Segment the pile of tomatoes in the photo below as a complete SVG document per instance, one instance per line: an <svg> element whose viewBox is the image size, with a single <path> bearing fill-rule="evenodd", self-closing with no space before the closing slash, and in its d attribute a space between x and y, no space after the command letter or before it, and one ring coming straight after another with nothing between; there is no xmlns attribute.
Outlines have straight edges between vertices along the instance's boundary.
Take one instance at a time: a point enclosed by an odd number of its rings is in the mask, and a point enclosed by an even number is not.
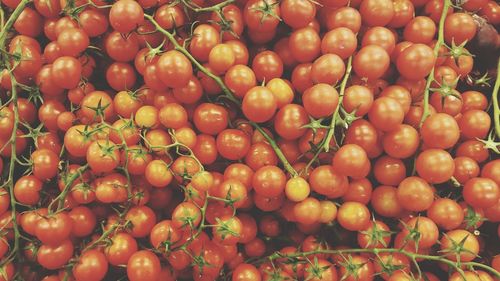
<svg viewBox="0 0 500 281"><path fill-rule="evenodd" d="M150 280L222 280L245 281L312 280L317 281L500 280L500 170L499 147L500 131L497 66L500 43L500 5L494 0L300 0L116 0L0 0L0 280Z"/></svg>

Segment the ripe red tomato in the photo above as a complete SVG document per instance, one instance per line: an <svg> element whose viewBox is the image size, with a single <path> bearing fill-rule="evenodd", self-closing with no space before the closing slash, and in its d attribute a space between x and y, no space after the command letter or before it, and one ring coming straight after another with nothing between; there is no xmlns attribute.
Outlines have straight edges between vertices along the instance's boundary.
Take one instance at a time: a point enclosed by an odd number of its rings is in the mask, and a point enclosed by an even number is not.
<svg viewBox="0 0 500 281"><path fill-rule="evenodd" d="M157 279L160 274L161 266L159 258L154 254L150 251L146 250L142 250L134 253L129 259L127 263L127 276L131 281L148 280L153 280Z"/></svg>
<svg viewBox="0 0 500 281"><path fill-rule="evenodd" d="M54 84L58 87L65 89L72 89L77 87L80 81L82 72L82 67L80 62L76 59L72 57L66 56L61 56L54 61L51 68L50 76ZM48 92L53 92L51 91L47 89Z"/></svg>
<svg viewBox="0 0 500 281"><path fill-rule="evenodd" d="M423 211L428 209L432 204L434 200L434 192L427 182L421 178L417 177L408 177L401 181L398 186L397 195L398 200L403 208L412 211Z"/></svg>
<svg viewBox="0 0 500 281"><path fill-rule="evenodd" d="M137 206L130 209L127 213L125 217L128 220L132 223L132 227L130 231L131 235L136 238L140 237L144 237L149 234L156 223L156 215L150 207L144 206Z"/></svg>
<svg viewBox="0 0 500 281"><path fill-rule="evenodd" d="M444 34L446 42L450 45L453 41L457 45L459 45L466 41L470 41L476 34L476 25L473 19L469 14L465 13L454 13L446 17L444 28Z"/></svg>
<svg viewBox="0 0 500 281"><path fill-rule="evenodd" d="M322 39L321 44L321 52L324 54L335 54L344 59L345 59L352 55L356 49L357 45L357 38L355 34L352 30L347 27L337 27L327 32ZM339 9L347 8L349 7L344 7Z"/></svg>
<svg viewBox="0 0 500 281"><path fill-rule="evenodd" d="M430 148L434 148L447 149L453 147L458 141L460 136L460 132L459 127L455 119L451 116L447 114L443 113L437 113L428 117L423 123L420 131L421 131L422 138L425 145Z"/></svg>
<svg viewBox="0 0 500 281"><path fill-rule="evenodd" d="M111 244L107 247L106 247L104 251L106 256L107 261L112 265L126 265L131 256L138 250L138 246L136 241L130 234L126 233L116 233L111 239Z"/></svg>
<svg viewBox="0 0 500 281"><path fill-rule="evenodd" d="M442 183L450 179L454 172L455 168L455 164L452 158L449 153L444 150L438 149L427 149L419 154L416 161L416 169L418 174L426 181L430 183Z"/></svg>
<svg viewBox="0 0 500 281"><path fill-rule="evenodd" d="M267 32L275 30L279 23L280 13L280 7L275 1L271 0L251 0L246 2L245 6L243 9L243 15L245 22L249 29L260 32Z"/></svg>
<svg viewBox="0 0 500 281"><path fill-rule="evenodd" d="M456 270L462 266L466 280L494 280L495 272L486 267L472 271L470 260L499 269L497 259L489 254L500 231L500 168L494 146L495 104L490 93L495 60L489 60L498 44L499 8L493 0L468 0L458 6L436 0L237 0L233 1L209 0L176 1L158 0L118 0L108 4L101 0L34 0L33 4L12 0L0 0L7 7L2 14L6 28L15 32L1 38L0 113L0 279L53 280L220 280L366 280L461 279ZM436 275L414 269L420 265L431 269Z"/></svg>
<svg viewBox="0 0 500 281"><path fill-rule="evenodd" d="M389 131L393 130L396 126L402 123L404 118L404 110L400 103L396 100L392 98L388 97L380 97L375 99L368 113L368 117L371 123L378 129L384 131Z"/></svg>
<svg viewBox="0 0 500 281"><path fill-rule="evenodd" d="M353 63L353 68L356 74L361 77L371 79L377 79L383 76L385 72L389 69L390 61L389 55L385 49L377 45L368 45L361 48L358 53L354 56Z"/></svg>
<svg viewBox="0 0 500 281"><path fill-rule="evenodd" d="M95 250L89 250L85 252L81 255L77 264L73 267L72 272L74 277L78 280L83 280L81 281L90 280L103 280L105 277L108 270L108 262L104 254L101 251L93 249Z"/></svg>
<svg viewBox="0 0 500 281"><path fill-rule="evenodd" d="M59 157L54 151L47 149L43 148L34 151L31 156L31 160L33 164L33 175L39 179L43 181L49 180L57 175L59 162Z"/></svg>
<svg viewBox="0 0 500 281"><path fill-rule="evenodd" d="M68 262L73 255L74 247L70 239L65 240L59 240L58 243L54 246L44 244L39 247L36 257L37 257L37 262L43 267L50 270L60 269Z"/></svg>
<svg viewBox="0 0 500 281"><path fill-rule="evenodd" d="M109 20L112 27L117 31L121 33L127 33L136 29L139 24L142 23L144 17L144 13L143 9L138 2L129 0L120 0L113 4L110 10L109 16Z"/></svg>
<svg viewBox="0 0 500 281"><path fill-rule="evenodd" d="M277 108L277 101L274 95L268 88L260 86L255 86L247 91L243 99L242 104L242 110L244 114L249 120L254 122L261 123L268 121L273 117Z"/></svg>
<svg viewBox="0 0 500 281"><path fill-rule="evenodd" d="M423 44L417 43L410 46L404 49L398 57L396 62L399 73L404 77L408 79L415 80L421 79L425 77L429 74L435 63L436 59L432 49L428 46Z"/></svg>

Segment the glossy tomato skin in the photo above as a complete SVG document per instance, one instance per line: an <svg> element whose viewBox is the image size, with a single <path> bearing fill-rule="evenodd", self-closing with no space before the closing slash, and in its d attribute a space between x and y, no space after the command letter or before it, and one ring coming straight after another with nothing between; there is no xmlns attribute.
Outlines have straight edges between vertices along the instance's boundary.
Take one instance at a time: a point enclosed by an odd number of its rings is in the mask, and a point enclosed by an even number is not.
<svg viewBox="0 0 500 281"><path fill-rule="evenodd" d="M111 8L109 18L111 26L116 30L122 33L127 33L133 30L143 21L144 13L143 9L137 2L128 0L116 2Z"/></svg>
<svg viewBox="0 0 500 281"><path fill-rule="evenodd" d="M33 172L34 176L43 181L51 179L57 175L58 167L59 157L56 153L51 150L47 149L37 149L31 156L33 163Z"/></svg>
<svg viewBox="0 0 500 281"><path fill-rule="evenodd" d="M245 263L238 265L234 270L232 280L235 281L260 281L261 279L261 274L256 267L250 264L246 264Z"/></svg>
<svg viewBox="0 0 500 281"><path fill-rule="evenodd" d="M500 22L500 7L492 0L468 0L443 12L443 0L236 0L231 3L220 0L169 1L165 0L117 0L112 3L58 0L36 0L22 9L19 0L0 0L8 8L5 15L16 34L5 37L5 69L0 72L0 183L6 183L0 194L0 281L19 277L28 280L180 280L210 281L224 278L235 281L260 280L439 280L432 274L416 277L418 263L430 268L441 263L440 277L454 281L463 277L455 271L446 275L449 266L473 261L500 269L500 257L490 257L489 249L500 231L500 166L490 134L495 120L487 80L495 71L483 60L482 43L498 48L499 39L494 30ZM464 267L463 274L469 280L493 280L493 274ZM9 255L17 245L23 257ZM25 175L22 162L30 162ZM18 240L17 221L23 239Z"/></svg>
<svg viewBox="0 0 500 281"><path fill-rule="evenodd" d="M244 114L249 120L254 122L261 123L268 121L273 117L275 112L277 108L277 101L274 95L268 88L260 86L256 86L248 90L243 99L242 104L242 110Z"/></svg>
<svg viewBox="0 0 500 281"><path fill-rule="evenodd" d="M497 184L492 180L488 178L483 178L477 177L471 179L466 182L464 188L463 193L465 201L470 205L474 207L483 208L487 208L492 206L496 204L500 195L500 190Z"/></svg>
<svg viewBox="0 0 500 281"><path fill-rule="evenodd" d="M455 164L450 154L444 150L438 149L428 149L419 154L416 161L416 168L417 172L422 178L430 183L441 183L446 181L450 179L454 172L455 168Z"/></svg>
<svg viewBox="0 0 500 281"><path fill-rule="evenodd" d="M141 250L133 254L129 259L127 265L127 277L131 280L155 280L159 276L161 269L160 260L156 255L149 251L145 250Z"/></svg>
<svg viewBox="0 0 500 281"><path fill-rule="evenodd" d="M353 68L355 72L358 76L370 79L377 79L383 76L385 72L389 69L390 61L389 55L385 49L377 45L368 45L359 50L359 52L355 56L353 60Z"/></svg>
<svg viewBox="0 0 500 281"><path fill-rule="evenodd" d="M308 123L307 114L305 110L302 106L295 104L290 104L286 105L279 110L276 115L274 125L276 132L283 138L289 140L293 140L298 138L303 135L306 129L302 127Z"/></svg>
<svg viewBox="0 0 500 281"><path fill-rule="evenodd" d="M125 265L128 261L131 256L138 250L138 246L136 241L130 234L126 233L118 233L113 236L112 240L112 244L107 247L104 252L108 261L112 265Z"/></svg>
<svg viewBox="0 0 500 281"><path fill-rule="evenodd" d="M280 6L275 4L277 3L272 0L251 0L246 2L245 6L243 9L243 16L245 21L248 28L260 32L267 32L275 30L280 21L275 17L280 15ZM265 6L271 6L271 14L264 14L261 10L260 12L259 8L267 7Z"/></svg>
<svg viewBox="0 0 500 281"><path fill-rule="evenodd" d="M65 265L73 255L74 247L70 240L64 240L59 242L57 246L42 245L38 250L37 258L37 262L45 268L51 270L59 269Z"/></svg>
<svg viewBox="0 0 500 281"><path fill-rule="evenodd" d="M374 126L378 129L385 131L390 131L396 126L402 123L404 118L404 110L400 103L396 100L392 98L388 97L378 97L374 102L368 114L369 119Z"/></svg>
<svg viewBox="0 0 500 281"><path fill-rule="evenodd" d="M85 252L80 256L79 261L73 268L73 276L78 280L103 280L105 277L108 270L108 263L105 256L101 251L97 250L90 250Z"/></svg>

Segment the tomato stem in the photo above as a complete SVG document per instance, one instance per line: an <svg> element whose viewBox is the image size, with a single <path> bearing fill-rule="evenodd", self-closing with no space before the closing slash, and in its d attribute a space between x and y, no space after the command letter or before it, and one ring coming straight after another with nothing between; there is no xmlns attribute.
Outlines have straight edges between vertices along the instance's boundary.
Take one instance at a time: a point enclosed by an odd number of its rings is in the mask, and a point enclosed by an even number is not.
<svg viewBox="0 0 500 281"><path fill-rule="evenodd" d="M286 158L285 156L274 140L274 139L269 136L258 124L254 122L250 122L264 137L269 143L275 152L277 156L281 161L284 167L287 171L289 173L293 176L291 177L296 177L299 175L298 174Z"/></svg>
<svg viewBox="0 0 500 281"><path fill-rule="evenodd" d="M64 178L65 185L63 191L49 204L48 208L48 212L51 213L52 211L52 205L54 202L58 202L56 213L64 208L64 202L68 194L72 187L72 185L81 175L84 171L85 172L89 167L87 163L86 165L82 166L75 171L69 178L65 179Z"/></svg>
<svg viewBox="0 0 500 281"><path fill-rule="evenodd" d="M152 16L145 14L144 16L153 24L158 31L166 36L170 42L174 45L175 49L184 54L199 70L212 79L218 84L228 99L238 105L242 103L237 99L229 88L228 88L220 77L214 74L198 62L189 52L189 51L178 43L173 34L164 29L156 22ZM258 124L253 123L251 124L258 129L262 134L270 143L273 149L284 166L287 171L293 176L297 176L298 174L287 160L283 153L271 137L266 134ZM232 1L226 1L212 7L204 8L210 10L217 10L213 7L217 6L219 10L224 6ZM225 3L225 5L221 4Z"/></svg>
<svg viewBox="0 0 500 281"><path fill-rule="evenodd" d="M500 138L500 116L499 99L498 95L500 87L500 60L499 58L497 65L497 74L495 83L494 88L492 94L493 111L493 115L495 127L495 131L498 138Z"/></svg>
<svg viewBox="0 0 500 281"><path fill-rule="evenodd" d="M297 252L289 254L282 254L278 252L267 257L253 262L254 263L261 263L266 261L270 261L278 259L288 258L292 259L297 258L301 258L317 254L330 254L334 255L371 253L376 255L380 253L399 253L404 255L413 260L421 259L440 262L452 267L464 277L464 273L461 267L477 267L485 270L493 274L496 278L500 278L500 273L493 268L487 265L475 262L461 262L459 264L442 256L438 256L419 254L406 251L402 249L388 248L377 248L373 249L350 249L328 250L317 250L305 252Z"/></svg>
<svg viewBox="0 0 500 281"><path fill-rule="evenodd" d="M17 6L10 16L7 21L3 25L3 15L2 18L2 28L0 31L0 49L4 49L5 42L7 38L7 35L15 22L26 6L31 0L22 0Z"/></svg>
<svg viewBox="0 0 500 281"><path fill-rule="evenodd" d="M174 45L175 49L185 55L199 70L212 79L217 83L229 100L233 101L234 103L239 104L239 100L235 97L231 91L224 83L221 78L211 72L207 69L192 56L187 49L180 45L177 41L173 34L164 29L156 22L152 16L145 14L144 16L154 25L157 30L168 38L170 42Z"/></svg>
<svg viewBox="0 0 500 281"><path fill-rule="evenodd" d="M192 10L196 13L205 12L216 11L220 10L226 6L236 1L234 0L228 0L224 1L212 6L206 7L194 7L189 3L185 0L181 0L181 1L184 5Z"/></svg>
<svg viewBox="0 0 500 281"><path fill-rule="evenodd" d="M444 26L445 20L447 16L448 10L451 4L451 0L443 0L443 9L440 18L439 22L438 37L436 44L433 51L436 59L437 59L439 55L439 51L441 47L444 43ZM423 109L422 117L420 122L420 126L421 126L430 113L429 110L429 100L431 84L434 80L435 64L429 74L427 78L425 88L424 90Z"/></svg>
<svg viewBox="0 0 500 281"><path fill-rule="evenodd" d="M14 194L14 187L15 183L14 176L15 165L18 160L16 152L16 144L17 132L19 125L19 115L17 89L17 82L9 66L10 61L9 61L8 57L2 57L1 64L5 66L9 72L11 83L11 97L10 101L13 105L14 120L12 132L10 137L11 155L9 165L8 178L7 180L10 200L12 221L12 226L14 233L14 245L8 257L2 262L2 266L6 263L10 262L14 257L20 255L19 246L19 241L21 236L17 220L16 205L18 204ZM1 13L1 23L2 27L0 31L0 49L4 50L8 33L19 16L30 1L31 0L22 0L4 24L4 12L2 8Z"/></svg>
<svg viewBox="0 0 500 281"><path fill-rule="evenodd" d="M15 165L17 160L16 148L17 130L19 126L19 115L17 97L17 81L9 68L9 73L11 81L12 88L11 93L11 102L13 105L14 118L14 122L12 132L10 139L11 149L11 156L9 165L8 178L8 186L10 198L11 216L12 226L14 233L14 246L9 254L9 258L5 259L5 263L16 256L20 255L19 246L20 234L18 225L17 220L16 205L18 204L14 194L14 190L15 182L14 177Z"/></svg>
<svg viewBox="0 0 500 281"><path fill-rule="evenodd" d="M322 146L326 153L327 152L328 152L330 148L330 142L334 136L336 123L338 116L339 118L339 113L341 106L342 108L342 103L346 86L350 76L352 68L352 57L353 56L349 57L348 62L346 66L346 72L340 86L339 95L339 100L336 108L333 114L331 124L324 142Z"/></svg>

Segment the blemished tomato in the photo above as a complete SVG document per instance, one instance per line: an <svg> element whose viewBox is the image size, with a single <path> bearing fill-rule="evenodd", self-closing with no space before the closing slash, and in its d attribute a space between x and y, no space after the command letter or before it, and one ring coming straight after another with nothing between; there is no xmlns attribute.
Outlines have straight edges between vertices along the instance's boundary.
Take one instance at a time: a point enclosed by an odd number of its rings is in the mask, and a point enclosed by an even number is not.
<svg viewBox="0 0 500 281"><path fill-rule="evenodd" d="M241 98L245 96L248 90L256 86L256 77L254 71L246 65L238 64L228 69L224 77L224 82L228 87L236 96Z"/></svg>
<svg viewBox="0 0 500 281"><path fill-rule="evenodd" d="M414 5L412 1L406 0L398 0L393 2L394 14L391 20L388 24L387 26L394 28L404 27L407 23L411 21L414 16L414 9L415 11Z"/></svg>
<svg viewBox="0 0 500 281"><path fill-rule="evenodd" d="M311 68L311 73L310 73L313 83L324 83L332 85L337 84L341 80L344 75L345 71L345 66L343 61L341 57L335 54L324 54L315 60Z"/></svg>
<svg viewBox="0 0 500 281"><path fill-rule="evenodd" d="M165 29L168 30L182 26L186 22L186 17L180 5L161 5L156 11L155 16L154 14L155 19L160 26Z"/></svg>

